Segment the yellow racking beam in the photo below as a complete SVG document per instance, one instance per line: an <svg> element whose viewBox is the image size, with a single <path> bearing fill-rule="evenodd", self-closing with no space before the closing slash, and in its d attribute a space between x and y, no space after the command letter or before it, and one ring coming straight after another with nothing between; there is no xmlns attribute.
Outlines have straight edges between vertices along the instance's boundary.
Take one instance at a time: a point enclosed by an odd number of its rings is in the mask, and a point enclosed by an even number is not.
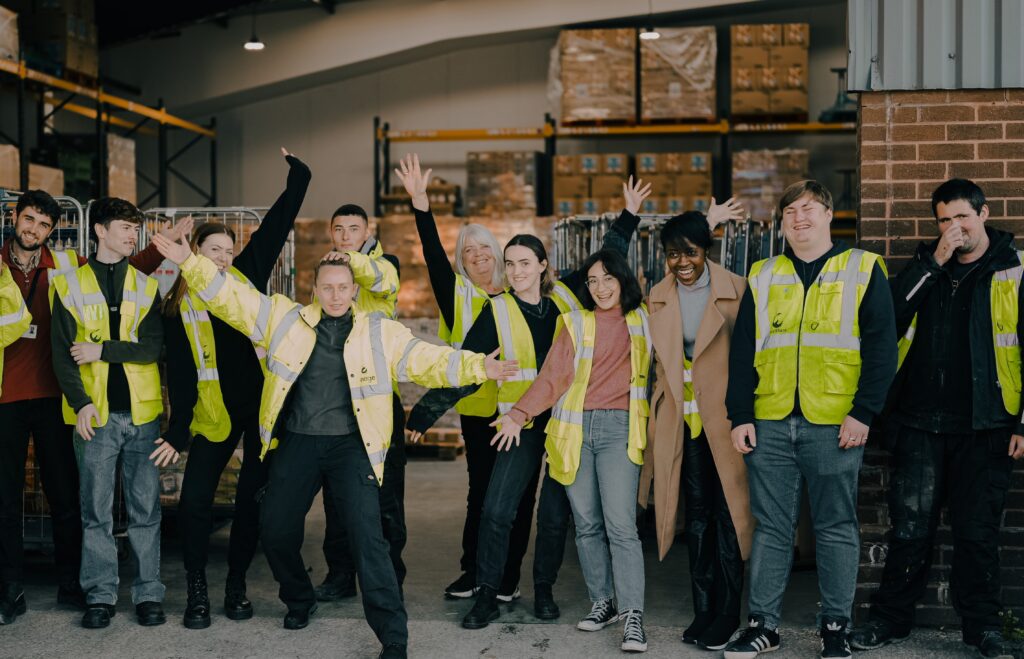
<svg viewBox="0 0 1024 659"><path fill-rule="evenodd" d="M556 131L557 137L588 137L642 135L677 134L698 134L702 133L717 134L723 134L729 131L729 122L724 119L715 123L669 124L656 124L609 126L560 126Z"/></svg>
<svg viewBox="0 0 1024 659"><path fill-rule="evenodd" d="M455 129L393 130L386 131L382 129L378 129L378 137L393 142L467 141L530 139L544 139L552 134L551 127L546 125L542 127L475 129Z"/></svg>

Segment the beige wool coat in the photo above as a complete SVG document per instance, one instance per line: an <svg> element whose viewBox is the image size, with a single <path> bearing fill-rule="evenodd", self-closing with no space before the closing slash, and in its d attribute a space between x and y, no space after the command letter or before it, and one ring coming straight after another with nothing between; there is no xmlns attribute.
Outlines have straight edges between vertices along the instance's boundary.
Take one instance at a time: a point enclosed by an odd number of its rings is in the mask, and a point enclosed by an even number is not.
<svg viewBox="0 0 1024 659"><path fill-rule="evenodd" d="M673 275L669 274L651 289L648 301L650 331L656 354L656 381L652 398L648 435L639 489L639 503L646 509L653 479L656 523L660 559L664 558L674 541L681 497L680 486L685 424L682 419L684 354L679 300ZM755 522L751 514L746 470L742 455L731 444L731 425L725 407L730 341L740 302L748 281L707 260L711 290L694 346L693 375L694 393L744 559L749 556Z"/></svg>

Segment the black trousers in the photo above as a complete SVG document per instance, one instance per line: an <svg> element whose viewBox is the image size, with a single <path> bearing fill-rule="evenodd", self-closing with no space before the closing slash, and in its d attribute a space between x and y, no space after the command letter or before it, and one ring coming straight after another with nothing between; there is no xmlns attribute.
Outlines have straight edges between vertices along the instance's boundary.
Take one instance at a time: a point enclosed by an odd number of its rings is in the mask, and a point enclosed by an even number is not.
<svg viewBox="0 0 1024 659"><path fill-rule="evenodd" d="M79 498L79 476L72 440L72 428L63 422L60 398L44 398L0 404L0 533L0 581L11 583L20 582L23 568L23 495L25 480L25 467L29 437L33 438L35 454L39 464L42 488L51 512L57 576L62 583L77 582L82 548L82 526Z"/></svg>
<svg viewBox="0 0 1024 659"><path fill-rule="evenodd" d="M462 432L466 448L466 462L468 474L467 510L462 539L463 552L460 562L462 571L472 575L476 574L477 551L484 500L498 454L496 448L489 443L496 432L489 424L497 417L477 417L461 415L460 419ZM539 477L539 473L528 483L515 514L508 543L508 552L499 592L512 592L519 584L523 559L528 548Z"/></svg>
<svg viewBox="0 0 1024 659"><path fill-rule="evenodd" d="M935 434L904 426L898 430L892 450L892 483L889 493L889 509L892 522L887 558L880 588L872 597L871 617L895 624L901 631L908 632L913 624L915 602L924 594L932 561L934 538L944 500L948 501L954 548L950 579L953 606L962 619L964 640L975 643L983 631L1001 629L1000 576L998 545L999 528L1014 464L1007 452L1012 430L981 431L969 434Z"/></svg>
<svg viewBox="0 0 1024 659"><path fill-rule="evenodd" d="M696 438L691 438L687 429L684 437L681 482L684 496L685 530L689 559L695 613L708 613L739 618L744 567L736 533L707 438L703 432Z"/></svg>
<svg viewBox="0 0 1024 659"><path fill-rule="evenodd" d="M209 542L213 521L213 500L222 474L241 438L243 445L243 459L236 489L234 516L230 533L228 556L229 571L246 573L256 552L259 535L259 505L256 499L257 492L267 483L268 464L260 460L261 444L258 431L258 413L242 417L231 416L231 432L223 442L212 442L201 436L196 436L189 449L178 510L178 521L182 537L184 564L187 571L204 570L207 566Z"/></svg>
<svg viewBox="0 0 1024 659"><path fill-rule="evenodd" d="M380 490L380 507L384 536L389 544L391 558L399 585L403 585L407 570L401 556L407 541L407 531L405 523L404 498L406 458L405 451L405 413L399 396L395 394L393 398L393 427L390 447L385 460L385 472L383 484ZM356 570L355 560L350 551L345 529L339 522L333 498L329 491L330 484L325 481L324 503L326 522L323 549L330 575L354 574Z"/></svg>
<svg viewBox="0 0 1024 659"><path fill-rule="evenodd" d="M316 603L314 589L301 555L306 517L319 490L327 483L341 524L345 530L358 575L364 611L368 623L382 644L393 643L408 644L407 616L382 532L379 487L360 436L356 434L343 436L309 436L287 433L272 455L267 492L262 504L262 540L263 548L275 578L279 584L279 596L290 610L306 610Z"/></svg>

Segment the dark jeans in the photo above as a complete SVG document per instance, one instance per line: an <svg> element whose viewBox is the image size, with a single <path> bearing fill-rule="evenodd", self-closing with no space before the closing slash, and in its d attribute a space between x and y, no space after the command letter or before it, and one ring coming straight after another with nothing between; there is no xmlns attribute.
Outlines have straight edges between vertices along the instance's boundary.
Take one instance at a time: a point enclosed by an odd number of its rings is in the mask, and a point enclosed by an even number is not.
<svg viewBox="0 0 1024 659"><path fill-rule="evenodd" d="M497 417L475 417L462 415L460 419L462 432L466 448L466 462L469 480L467 499L467 510L462 539L463 552L460 563L463 572L475 575L480 526L485 496L498 453L490 443L496 430L488 425ZM509 539L509 547L500 592L513 592L519 583L522 561L528 548L539 477L539 470L527 485L516 512Z"/></svg>
<svg viewBox="0 0 1024 659"><path fill-rule="evenodd" d="M744 567L736 533L707 438L703 432L696 438L691 438L687 428L683 445L682 482L685 510L685 535L688 548L694 609L696 613L709 613L738 618L740 613L741 596L744 573Z"/></svg>
<svg viewBox="0 0 1024 659"><path fill-rule="evenodd" d="M72 428L63 422L60 398L43 398L0 404L0 493L0 581L11 583L21 582L23 562L23 496L28 440L32 436L43 491L49 506L52 520L57 576L62 583L78 581L82 542L82 530L79 497L79 476L72 439Z"/></svg>
<svg viewBox="0 0 1024 659"><path fill-rule="evenodd" d="M307 610L316 603L314 589L301 555L306 515L323 484L327 483L346 534L359 578L364 612L367 621L381 643L408 644L407 616L382 532L378 484L360 436L356 434L341 436L309 436L287 433L272 455L267 492L262 504L262 523L261 536L264 551L279 586L279 597L290 610Z"/></svg>
<svg viewBox="0 0 1024 659"><path fill-rule="evenodd" d="M544 424L536 424L531 428L522 430L520 446L498 453L484 501L477 555L477 585L499 589L503 581L503 571L508 559L511 529L521 501L531 483L535 484L540 470L544 468ZM554 585L563 559L571 510L564 486L550 478L545 468L537 514L537 532L533 571L534 585Z"/></svg>
<svg viewBox="0 0 1024 659"><path fill-rule="evenodd" d="M201 436L196 436L188 452L178 512L178 521L182 535L184 564L187 571L204 570L207 566L209 541L213 520L213 500L222 474L241 438L243 442L243 459L236 488L234 515L230 533L228 556L229 571L246 573L256 552L259 535L259 506L255 495L267 482L268 464L260 460L261 444L258 431L258 416L254 414L247 417L231 417L231 432L223 442L212 442Z"/></svg>
<svg viewBox="0 0 1024 659"><path fill-rule="evenodd" d="M405 474L406 463L404 430L405 416L400 397L396 393L393 398L393 424L391 444L385 459L383 484L379 490L383 532L389 546L389 552L399 585L403 585L407 570L401 556L407 541L404 506ZM326 521L323 549L328 568L329 575L355 574L356 567L344 526L340 524L333 497L329 490L330 484L325 481L323 498Z"/></svg>
<svg viewBox="0 0 1024 659"><path fill-rule="evenodd" d="M899 429L892 450L892 484L889 494L889 509L892 522L886 563L880 588L872 597L871 617L892 622L903 632L908 632L913 624L915 602L924 594L932 561L934 538L943 501L948 498L954 548L950 580L953 606L962 619L964 640L975 641L983 631L1001 629L1000 609L999 529L1014 462L1007 454L1011 430L980 431L970 434L935 434L904 426Z"/></svg>

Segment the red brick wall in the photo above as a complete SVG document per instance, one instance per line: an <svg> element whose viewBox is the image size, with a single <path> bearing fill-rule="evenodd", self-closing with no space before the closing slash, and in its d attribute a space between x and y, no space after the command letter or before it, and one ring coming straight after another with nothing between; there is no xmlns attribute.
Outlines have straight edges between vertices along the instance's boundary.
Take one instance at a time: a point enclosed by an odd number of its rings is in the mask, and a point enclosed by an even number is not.
<svg viewBox="0 0 1024 659"><path fill-rule="evenodd" d="M1013 232L1023 248L1024 226L1024 90L946 91L862 93L858 139L861 188L858 234L860 247L885 255L891 274L897 274L920 242L938 235L930 206L930 194L940 182L952 177L967 177L980 184L989 200L991 226ZM859 507L862 545L856 612L858 618L866 611L868 596L877 587L885 557L889 521L886 495L889 485L888 455L876 447L867 451L861 474ZM1007 502L1000 545L1004 605L1020 612L1024 606L1024 464L1017 464ZM918 609L918 622L927 625L957 624L958 620L951 606L949 582L952 547L948 516L944 510L937 536L929 588Z"/></svg>

